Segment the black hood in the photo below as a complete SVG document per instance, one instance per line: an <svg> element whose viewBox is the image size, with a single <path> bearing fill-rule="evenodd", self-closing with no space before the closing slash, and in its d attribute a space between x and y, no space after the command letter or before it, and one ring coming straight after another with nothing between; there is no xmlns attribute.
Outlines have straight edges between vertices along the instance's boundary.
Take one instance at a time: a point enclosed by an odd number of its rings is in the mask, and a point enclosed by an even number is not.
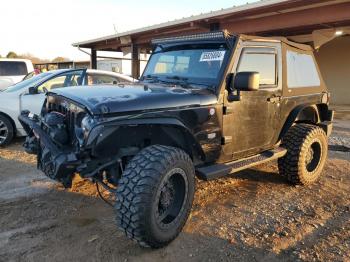
<svg viewBox="0 0 350 262"><path fill-rule="evenodd" d="M112 86L92 86L70 87L58 89L48 94L55 94L67 98L84 106L93 114L112 113L122 113L134 111L144 111L161 109L178 108L192 106L203 106L215 104L218 101L216 95L211 91L204 88L192 89L186 88L182 88L178 86L167 86L156 84L124 84L126 85Z"/></svg>

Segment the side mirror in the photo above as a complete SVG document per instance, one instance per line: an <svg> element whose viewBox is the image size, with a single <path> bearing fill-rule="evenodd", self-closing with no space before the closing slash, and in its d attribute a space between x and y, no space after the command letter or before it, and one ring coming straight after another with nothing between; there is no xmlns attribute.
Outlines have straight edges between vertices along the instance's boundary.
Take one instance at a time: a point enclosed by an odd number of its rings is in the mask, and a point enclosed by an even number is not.
<svg viewBox="0 0 350 262"><path fill-rule="evenodd" d="M257 72L238 72L240 73L236 73L236 74L233 81L233 86L236 90L243 91L255 91L259 90L260 80L260 74Z"/></svg>
<svg viewBox="0 0 350 262"><path fill-rule="evenodd" d="M37 89L36 88L32 86L33 87L29 87L28 92L30 95L38 94L37 93Z"/></svg>

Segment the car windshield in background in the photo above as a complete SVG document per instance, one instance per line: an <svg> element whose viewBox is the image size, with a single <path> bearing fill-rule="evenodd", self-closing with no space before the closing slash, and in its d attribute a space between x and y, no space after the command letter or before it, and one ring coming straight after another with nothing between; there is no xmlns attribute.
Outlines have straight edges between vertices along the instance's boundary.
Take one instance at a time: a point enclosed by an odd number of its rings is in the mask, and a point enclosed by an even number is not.
<svg viewBox="0 0 350 262"><path fill-rule="evenodd" d="M45 78L53 74L49 72L44 72L46 73L42 73L31 78L18 83L12 86L11 86L2 92L14 92L19 90L25 87L28 87L33 86L40 82L41 81Z"/></svg>
<svg viewBox="0 0 350 262"><path fill-rule="evenodd" d="M29 72L27 72L27 68L25 62L13 61L0 61L0 76L16 76L25 75Z"/></svg>
<svg viewBox="0 0 350 262"><path fill-rule="evenodd" d="M156 81L156 80L173 83L175 81L185 81L190 84L211 85L211 86L216 85L228 55L228 51L225 44L209 44L205 45L198 45L178 46L164 50L159 46L152 55L148 64L143 74L142 81Z"/></svg>

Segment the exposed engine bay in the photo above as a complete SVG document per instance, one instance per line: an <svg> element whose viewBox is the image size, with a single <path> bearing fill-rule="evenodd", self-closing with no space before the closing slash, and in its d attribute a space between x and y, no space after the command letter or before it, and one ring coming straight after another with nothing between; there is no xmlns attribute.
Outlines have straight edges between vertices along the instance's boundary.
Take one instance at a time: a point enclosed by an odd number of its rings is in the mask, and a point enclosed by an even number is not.
<svg viewBox="0 0 350 262"><path fill-rule="evenodd" d="M49 135L56 144L63 146L68 144L69 140L69 136L66 123L65 124L66 117L65 115L59 112L57 112L53 111L45 115L43 123L43 128Z"/></svg>
<svg viewBox="0 0 350 262"><path fill-rule="evenodd" d="M78 173L83 177L99 183L109 190L113 190L111 186L116 186L129 159L139 151L138 147L125 148L121 148L116 155L100 156L97 152L93 152L93 147L86 146L87 133L91 131L90 125L94 122L93 118L81 108L75 105L71 105L66 101L53 101L53 97L49 97L40 117L25 110L22 114L19 118L29 135L28 135L23 146L28 154L37 154L37 166L50 178L60 182L67 188L71 187L73 176Z"/></svg>

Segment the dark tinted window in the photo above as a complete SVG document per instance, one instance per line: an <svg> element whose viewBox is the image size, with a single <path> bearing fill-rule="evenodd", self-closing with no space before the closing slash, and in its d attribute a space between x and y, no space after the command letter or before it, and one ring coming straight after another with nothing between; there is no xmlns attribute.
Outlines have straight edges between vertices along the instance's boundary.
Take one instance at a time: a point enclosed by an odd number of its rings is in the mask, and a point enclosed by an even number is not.
<svg viewBox="0 0 350 262"><path fill-rule="evenodd" d="M24 62L12 61L0 61L0 76L12 76L25 75L28 73L27 70L26 64Z"/></svg>
<svg viewBox="0 0 350 262"><path fill-rule="evenodd" d="M261 49L257 48L245 48L242 53L239 63L237 72L260 72L260 86L275 86L277 78L276 77L276 55L274 49L262 48Z"/></svg>

